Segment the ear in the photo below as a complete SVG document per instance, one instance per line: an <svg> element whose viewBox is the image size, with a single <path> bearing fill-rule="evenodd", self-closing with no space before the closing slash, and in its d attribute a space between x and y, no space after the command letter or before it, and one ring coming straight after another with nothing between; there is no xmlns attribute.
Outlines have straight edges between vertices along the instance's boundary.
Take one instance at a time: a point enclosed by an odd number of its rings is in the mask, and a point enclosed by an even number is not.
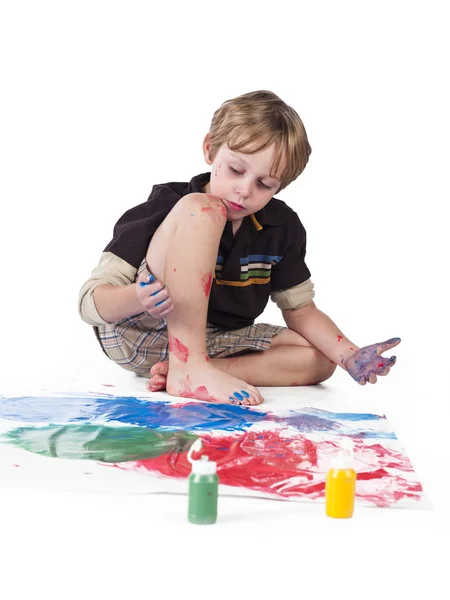
<svg viewBox="0 0 450 600"><path fill-rule="evenodd" d="M203 143L203 152L205 160L207 164L211 165L213 161L212 160L210 156L211 145L209 132L208 132L205 137Z"/></svg>

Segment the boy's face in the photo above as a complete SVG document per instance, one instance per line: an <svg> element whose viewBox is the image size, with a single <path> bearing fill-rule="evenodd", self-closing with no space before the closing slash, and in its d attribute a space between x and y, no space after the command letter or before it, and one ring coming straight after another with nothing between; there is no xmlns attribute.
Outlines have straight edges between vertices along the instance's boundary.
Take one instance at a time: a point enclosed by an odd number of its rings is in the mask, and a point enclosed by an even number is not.
<svg viewBox="0 0 450 600"><path fill-rule="evenodd" d="M225 143L220 147L212 162L210 155L210 144L206 137L203 146L205 160L212 168L210 183L205 188L205 192L218 197L223 201L227 209L227 220L241 221L244 217L256 212L264 207L276 193L281 183L280 179L269 176L274 157L275 145L273 144L264 151L252 154L245 154L231 151Z"/></svg>

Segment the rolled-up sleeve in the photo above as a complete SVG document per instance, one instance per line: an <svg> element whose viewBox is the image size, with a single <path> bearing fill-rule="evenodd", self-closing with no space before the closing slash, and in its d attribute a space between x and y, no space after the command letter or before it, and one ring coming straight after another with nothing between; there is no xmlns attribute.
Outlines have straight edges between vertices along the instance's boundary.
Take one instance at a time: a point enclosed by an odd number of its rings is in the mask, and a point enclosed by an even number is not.
<svg viewBox="0 0 450 600"><path fill-rule="evenodd" d="M78 304L78 309L81 319L88 324L94 326L104 325L109 324L99 314L96 307L94 299L94 291L99 285L108 284L119 286L125 286L134 282L137 271L135 267L131 265L111 252L103 252L100 258L98 266L94 268L90 278L83 285L79 293Z"/></svg>

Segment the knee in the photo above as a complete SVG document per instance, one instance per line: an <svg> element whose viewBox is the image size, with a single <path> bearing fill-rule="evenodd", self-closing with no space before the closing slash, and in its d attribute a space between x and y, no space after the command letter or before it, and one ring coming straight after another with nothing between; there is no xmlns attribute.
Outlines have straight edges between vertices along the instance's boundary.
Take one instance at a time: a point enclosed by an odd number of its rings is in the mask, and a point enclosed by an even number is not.
<svg viewBox="0 0 450 600"><path fill-rule="evenodd" d="M225 205L221 199L210 194L200 193L192 193L186 195L179 201L178 205L182 209L190 211L191 215L193 213L197 216L208 218L212 217L221 220L226 221L226 209Z"/></svg>
<svg viewBox="0 0 450 600"><path fill-rule="evenodd" d="M323 382L329 379L335 372L337 365L318 350L314 348L311 348L310 358L311 364L311 381L310 385L315 385Z"/></svg>

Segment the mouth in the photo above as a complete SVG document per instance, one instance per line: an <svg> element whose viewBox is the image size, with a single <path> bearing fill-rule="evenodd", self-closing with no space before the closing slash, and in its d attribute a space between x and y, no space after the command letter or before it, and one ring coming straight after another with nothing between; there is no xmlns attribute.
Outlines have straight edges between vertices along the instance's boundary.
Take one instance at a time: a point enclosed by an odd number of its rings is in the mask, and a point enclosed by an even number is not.
<svg viewBox="0 0 450 600"><path fill-rule="evenodd" d="M245 210L245 207L227 200L226 201L228 205L229 205L231 209L237 212Z"/></svg>

